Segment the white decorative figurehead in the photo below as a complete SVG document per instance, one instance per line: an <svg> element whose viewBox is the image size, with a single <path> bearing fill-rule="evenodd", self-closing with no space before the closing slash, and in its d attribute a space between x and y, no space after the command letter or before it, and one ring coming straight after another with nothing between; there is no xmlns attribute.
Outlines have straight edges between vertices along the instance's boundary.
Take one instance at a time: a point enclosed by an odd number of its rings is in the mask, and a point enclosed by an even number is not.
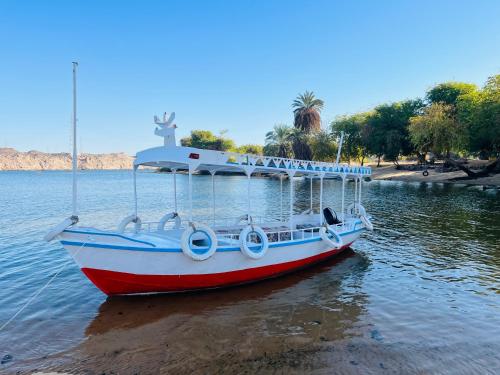
<svg viewBox="0 0 500 375"><path fill-rule="evenodd" d="M176 124L172 124L175 118L175 112L169 113L168 115L166 111L163 116L163 122L157 117L159 116L154 116L154 120L155 124L160 126L155 128L155 134L164 138L164 146L169 147L175 147L176 145L175 134L175 130L178 126Z"/></svg>

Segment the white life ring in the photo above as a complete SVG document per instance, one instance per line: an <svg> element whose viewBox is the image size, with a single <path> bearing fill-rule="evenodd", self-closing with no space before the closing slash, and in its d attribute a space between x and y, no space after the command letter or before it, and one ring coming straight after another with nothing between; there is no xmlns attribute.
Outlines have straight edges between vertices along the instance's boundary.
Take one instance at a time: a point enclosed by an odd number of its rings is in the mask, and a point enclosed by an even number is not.
<svg viewBox="0 0 500 375"><path fill-rule="evenodd" d="M177 212L173 212L165 215L161 218L158 224L157 230L161 232L162 231L164 231L165 224L172 219L175 219L175 222L174 229L179 229L181 225L181 221L180 217Z"/></svg>
<svg viewBox="0 0 500 375"><path fill-rule="evenodd" d="M48 242L52 241L53 239L59 235L67 228L77 223L78 222L78 218L77 216L73 216L71 217L66 219L51 230L44 236L44 240Z"/></svg>
<svg viewBox="0 0 500 375"><path fill-rule="evenodd" d="M119 224L117 230L119 233L123 233L128 225L129 224L133 222L134 224L134 230L137 234L141 229L142 225L142 223L141 219L137 216L133 214L124 218Z"/></svg>
<svg viewBox="0 0 500 375"><path fill-rule="evenodd" d="M303 210L305 211L301 212L301 215L305 215L309 214L310 215L314 214L313 210L311 209L306 209L308 210Z"/></svg>
<svg viewBox="0 0 500 375"><path fill-rule="evenodd" d="M205 260L212 256L216 252L217 246L217 239L216 235L212 229L208 226L203 224L194 223L190 223L190 225L186 228L182 234L181 239L181 246L183 253L189 257L194 260L200 261ZM200 234L205 236L208 242L208 246L194 246L192 243L192 237L196 234Z"/></svg>
<svg viewBox="0 0 500 375"><path fill-rule="evenodd" d="M366 215L361 215L360 218L365 227L368 231L373 231L374 227L370 220L369 219Z"/></svg>
<svg viewBox="0 0 500 375"><path fill-rule="evenodd" d="M322 227L321 227L319 232L322 239L323 240L333 246L334 248L338 248L342 247L343 243L343 242L339 234L336 233L333 229L329 227L324 226Z"/></svg>
<svg viewBox="0 0 500 375"><path fill-rule="evenodd" d="M365 208L361 204L355 203L351 203L347 208L347 212L353 215L356 213L356 207L358 210L358 212L360 216L366 216L366 212Z"/></svg>
<svg viewBox="0 0 500 375"><path fill-rule="evenodd" d="M266 253L268 249L269 245L268 239L266 234L263 229L257 226L249 225L241 231L239 236L240 240L240 248L243 254L253 259L259 259L263 257ZM260 244L249 244L248 239L248 235L255 234L260 238Z"/></svg>
<svg viewBox="0 0 500 375"><path fill-rule="evenodd" d="M246 214L239 217L235 220L235 225L240 225L242 221L246 221L246 223L250 224L254 221L253 220L252 216Z"/></svg>

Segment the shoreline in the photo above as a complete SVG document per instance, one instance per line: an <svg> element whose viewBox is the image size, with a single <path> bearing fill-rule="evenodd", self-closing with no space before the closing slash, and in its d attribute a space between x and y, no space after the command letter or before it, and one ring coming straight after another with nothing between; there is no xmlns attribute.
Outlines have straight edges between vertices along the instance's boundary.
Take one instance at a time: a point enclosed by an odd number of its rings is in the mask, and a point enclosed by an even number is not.
<svg viewBox="0 0 500 375"><path fill-rule="evenodd" d="M495 187L500 189L500 174L496 174L491 176L474 179L467 178L467 175L463 171L443 172L437 172L432 169L428 169L429 175L423 177L422 171L396 170L393 165L383 165L379 167L369 164L372 169L372 174L371 179L381 181L413 182L424 183L439 183L474 186L482 186L486 188ZM71 173L71 169L63 168L58 169L0 169L0 173L19 172L36 172L40 173L47 172L66 172ZM80 168L79 172L94 171L132 171L132 168Z"/></svg>
<svg viewBox="0 0 500 375"><path fill-rule="evenodd" d="M404 170L396 170L393 164L377 166L370 164L369 165L372 169L372 180L391 181L429 183L435 183L458 184L474 186L489 186L500 187L500 174L496 174L491 176L474 179L469 179L465 173L461 171L443 172L437 172L433 169L428 169L429 175L424 177L421 170L416 171Z"/></svg>

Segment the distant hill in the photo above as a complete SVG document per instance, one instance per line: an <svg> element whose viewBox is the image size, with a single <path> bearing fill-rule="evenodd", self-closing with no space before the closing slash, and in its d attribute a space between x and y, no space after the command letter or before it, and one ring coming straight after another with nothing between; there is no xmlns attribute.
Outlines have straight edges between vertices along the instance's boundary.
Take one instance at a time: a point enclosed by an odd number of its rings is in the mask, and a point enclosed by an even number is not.
<svg viewBox="0 0 500 375"><path fill-rule="evenodd" d="M0 148L0 170L71 170L72 157L70 153L45 153L37 151L20 152L12 148ZM99 169L103 170L120 169L131 169L134 158L123 153L97 154L86 154L84 153L79 155L79 169Z"/></svg>

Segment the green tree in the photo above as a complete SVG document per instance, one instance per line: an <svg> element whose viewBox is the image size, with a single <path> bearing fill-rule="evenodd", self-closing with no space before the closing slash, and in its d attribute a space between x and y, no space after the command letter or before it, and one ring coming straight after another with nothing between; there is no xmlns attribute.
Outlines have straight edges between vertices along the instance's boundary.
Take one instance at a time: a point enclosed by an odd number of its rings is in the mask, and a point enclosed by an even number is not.
<svg viewBox="0 0 500 375"><path fill-rule="evenodd" d="M263 155L263 146L256 144L245 144L247 145L238 146L236 150L238 153L247 154L259 155Z"/></svg>
<svg viewBox="0 0 500 375"><path fill-rule="evenodd" d="M190 136L181 139L181 144L182 146L213 150L224 151L228 151L236 149L234 141L221 135L222 136L215 136L212 132L205 130L192 130Z"/></svg>
<svg viewBox="0 0 500 375"><path fill-rule="evenodd" d="M312 156L314 160L325 161L334 161L336 157L337 147L332 134L325 130L321 130L310 136L310 145L312 152Z"/></svg>
<svg viewBox="0 0 500 375"><path fill-rule="evenodd" d="M423 114L411 118L409 128L411 140L421 153L425 153L431 151L437 154L445 155L448 159L451 151L458 152L463 151L467 134L467 130L457 122L453 114L454 106L442 103L434 103L425 109Z"/></svg>
<svg viewBox="0 0 500 375"><path fill-rule="evenodd" d="M431 104L436 103L440 103L450 105L455 107L457 104L458 98L462 95L477 91L477 86L473 84L466 83L460 82L446 82L437 85L427 91L426 100Z"/></svg>
<svg viewBox="0 0 500 375"><path fill-rule="evenodd" d="M266 136L264 150L264 154L268 156L276 156L286 158L292 157L292 152L291 135L292 129L286 125L282 124L278 124L274 126L273 130L267 133Z"/></svg>
<svg viewBox="0 0 500 375"><path fill-rule="evenodd" d="M301 160L312 160L312 151L310 146L310 142L312 135L311 133L307 133L302 130L298 128L292 128L290 134L290 138L294 157Z"/></svg>
<svg viewBox="0 0 500 375"><path fill-rule="evenodd" d="M457 115L458 121L466 127L468 131L468 150L473 153L477 153L481 159L486 159L493 155L499 156L500 150L500 75L496 75L489 78L482 90L472 91L459 97L457 103Z"/></svg>
<svg viewBox="0 0 500 375"><path fill-rule="evenodd" d="M369 141L366 145L368 152L377 156L378 160L377 166L380 166L380 159L383 155L385 160L393 161L397 165L398 159L401 155L411 155L415 150L409 136L408 129L410 118L419 114L423 108L423 103L420 99L416 99L377 106L373 112L367 118L367 125L366 133L370 137Z"/></svg>
<svg viewBox="0 0 500 375"><path fill-rule="evenodd" d="M312 156L312 152L308 143L309 134L320 131L321 125L321 120L320 113L324 105L323 101L315 97L313 92L306 91L304 94L301 94L293 101L292 106L294 113L294 124L295 130L292 135L292 147L296 158L306 160L311 160Z"/></svg>
<svg viewBox="0 0 500 375"><path fill-rule="evenodd" d="M353 115L337 117L331 124L332 134L336 137L340 137L342 131L344 134L344 138L342 148L342 158L350 164L351 158L358 158L362 165L366 156L367 156L366 133L365 129L367 124L370 113L360 113Z"/></svg>

